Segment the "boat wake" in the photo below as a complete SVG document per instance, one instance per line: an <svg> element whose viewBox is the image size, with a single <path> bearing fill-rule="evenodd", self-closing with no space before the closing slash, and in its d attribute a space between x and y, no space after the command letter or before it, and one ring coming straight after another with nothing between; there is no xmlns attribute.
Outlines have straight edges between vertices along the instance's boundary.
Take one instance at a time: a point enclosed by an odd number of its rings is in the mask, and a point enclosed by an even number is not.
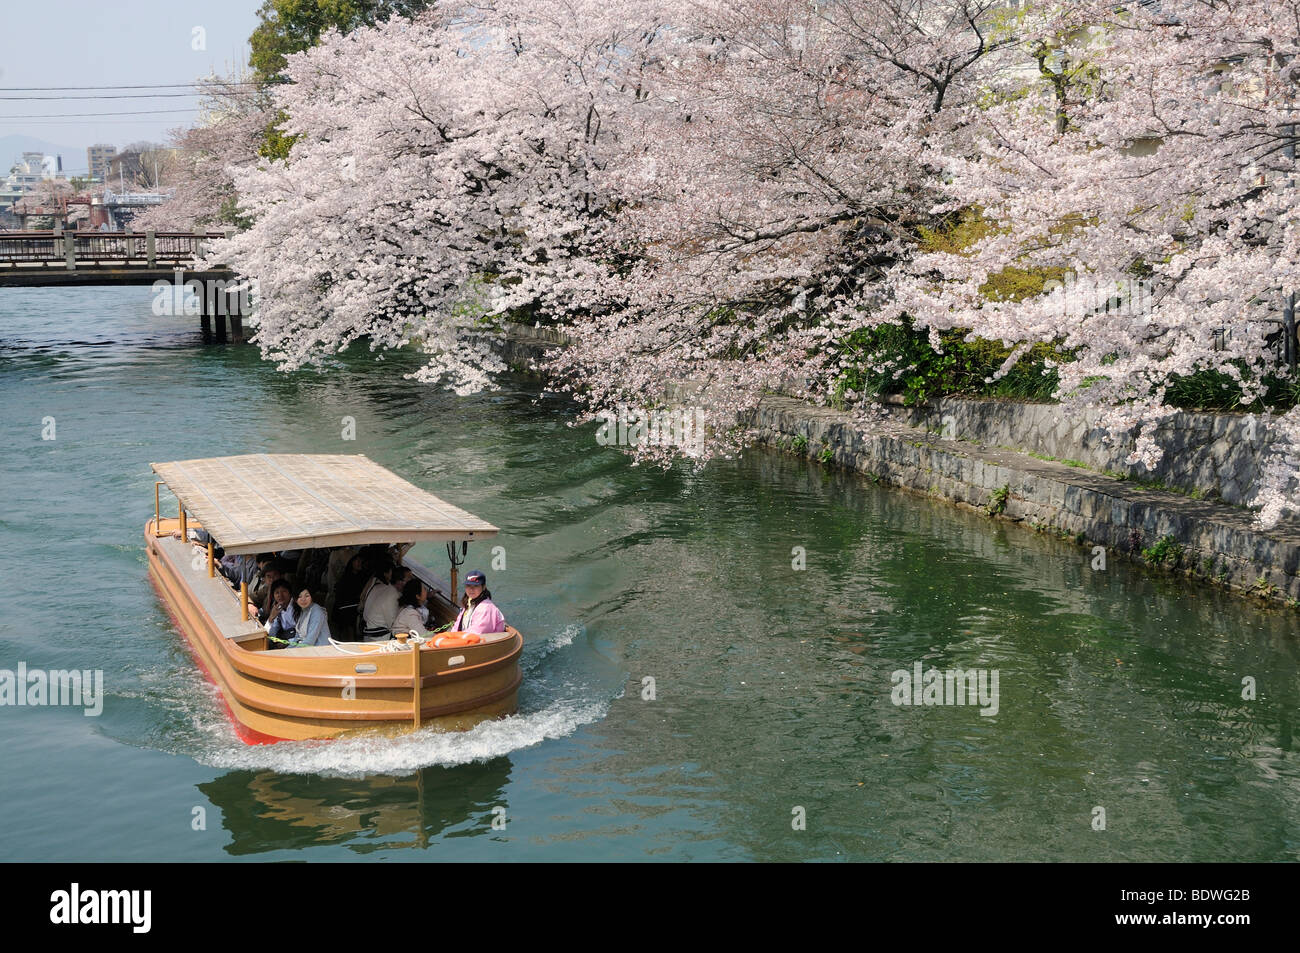
<svg viewBox="0 0 1300 953"><path fill-rule="evenodd" d="M396 735L362 735L321 742L290 742L250 747L226 745L197 756L198 761L222 769L272 770L280 773L309 774L339 777L360 777L376 774L404 775L431 765L453 766L473 762L484 762L549 740L564 737L583 725L599 720L607 711L608 703L573 704L559 703L541 711L483 723L466 732L439 732L431 729Z"/></svg>
<svg viewBox="0 0 1300 953"><path fill-rule="evenodd" d="M338 777L360 777L377 774L407 774L432 765L452 766L474 762L484 762L551 740L568 736L582 726L604 718L615 693L594 686L589 678L574 672L554 654L570 646L584 629L572 623L526 654L521 664L525 677L520 699L522 711L514 716L482 723L465 732L443 732L431 729L394 733L365 733L327 741L284 742L247 747L236 738L228 720L212 711L211 703L189 709L201 739L188 753L201 763L221 769L269 770L289 774L313 774ZM216 688L203 682L209 702L218 703Z"/></svg>
<svg viewBox="0 0 1300 953"><path fill-rule="evenodd" d="M556 651L572 644L575 638L584 631L582 626L571 623L544 644L535 652L527 653L521 661L521 670L526 675L536 670L545 659Z"/></svg>

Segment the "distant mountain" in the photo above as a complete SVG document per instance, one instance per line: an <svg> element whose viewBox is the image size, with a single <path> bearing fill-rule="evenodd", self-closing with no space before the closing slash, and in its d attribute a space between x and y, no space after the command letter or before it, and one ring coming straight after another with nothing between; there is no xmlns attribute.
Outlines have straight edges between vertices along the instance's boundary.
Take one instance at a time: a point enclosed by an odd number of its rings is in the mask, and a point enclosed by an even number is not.
<svg viewBox="0 0 1300 953"><path fill-rule="evenodd" d="M87 169L87 155L85 147L56 144L27 135L15 134L0 137L0 178L4 177L13 163L18 160L25 151L38 151L48 155L62 155L64 171L84 173Z"/></svg>

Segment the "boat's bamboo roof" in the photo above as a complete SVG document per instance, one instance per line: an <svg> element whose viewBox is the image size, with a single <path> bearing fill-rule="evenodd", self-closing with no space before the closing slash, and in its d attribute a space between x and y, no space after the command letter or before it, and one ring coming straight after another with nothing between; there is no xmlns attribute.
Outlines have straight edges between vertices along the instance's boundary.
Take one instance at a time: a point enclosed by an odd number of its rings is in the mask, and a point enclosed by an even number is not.
<svg viewBox="0 0 1300 953"><path fill-rule="evenodd" d="M417 487L361 455L255 454L151 464L153 470L228 554L380 543L473 540L495 536L499 529Z"/></svg>

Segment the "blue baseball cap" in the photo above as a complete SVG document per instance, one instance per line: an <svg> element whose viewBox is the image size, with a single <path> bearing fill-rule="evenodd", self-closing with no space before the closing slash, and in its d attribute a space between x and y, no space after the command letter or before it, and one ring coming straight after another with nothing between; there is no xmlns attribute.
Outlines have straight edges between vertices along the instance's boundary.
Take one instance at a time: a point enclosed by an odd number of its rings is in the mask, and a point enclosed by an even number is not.
<svg viewBox="0 0 1300 953"><path fill-rule="evenodd" d="M465 585L485 585L486 579L485 574L479 570L474 570L467 574L465 578Z"/></svg>

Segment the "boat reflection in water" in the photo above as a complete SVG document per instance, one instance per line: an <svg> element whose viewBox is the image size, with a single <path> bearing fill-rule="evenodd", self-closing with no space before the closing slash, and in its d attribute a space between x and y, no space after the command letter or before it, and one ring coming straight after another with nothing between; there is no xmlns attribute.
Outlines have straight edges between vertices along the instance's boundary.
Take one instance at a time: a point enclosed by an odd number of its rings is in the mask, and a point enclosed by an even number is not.
<svg viewBox="0 0 1300 953"><path fill-rule="evenodd" d="M405 777L330 778L265 771L233 771L197 787L222 813L222 825L233 837L224 850L235 856L328 844L346 844L356 853L405 848L427 848L438 836L470 836L495 833L491 825L493 807L505 806L504 788L510 777L511 760L503 756L490 761L448 767L432 765Z"/></svg>

